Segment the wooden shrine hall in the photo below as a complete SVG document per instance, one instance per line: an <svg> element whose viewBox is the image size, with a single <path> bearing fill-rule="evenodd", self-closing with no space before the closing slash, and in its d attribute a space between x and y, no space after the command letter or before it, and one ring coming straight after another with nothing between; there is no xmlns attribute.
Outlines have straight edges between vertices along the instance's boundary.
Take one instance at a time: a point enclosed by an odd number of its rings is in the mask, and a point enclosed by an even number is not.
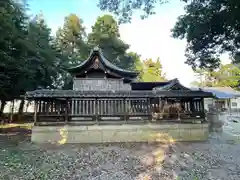
<svg viewBox="0 0 240 180"><path fill-rule="evenodd" d="M90 54L89 58L79 65L68 70L71 74L73 78L73 86L72 90L44 89L32 91L26 93L26 98L30 100L34 100L36 105L35 110L34 121L35 125L67 124L89 124L134 123L147 122L151 121L158 122L191 122L196 120L203 122L205 119L203 98L212 97L211 93L204 92L201 90L192 90L184 86L176 79L164 82L136 82L138 73L122 69L110 63L99 48L94 48Z"/></svg>

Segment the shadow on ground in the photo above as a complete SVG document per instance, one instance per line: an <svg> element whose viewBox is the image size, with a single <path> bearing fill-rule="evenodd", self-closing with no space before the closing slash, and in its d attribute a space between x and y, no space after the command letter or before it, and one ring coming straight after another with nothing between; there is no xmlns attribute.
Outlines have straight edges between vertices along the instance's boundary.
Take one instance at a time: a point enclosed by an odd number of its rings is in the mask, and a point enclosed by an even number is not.
<svg viewBox="0 0 240 180"><path fill-rule="evenodd" d="M25 142L30 142L31 136L31 124L7 124L3 125L0 125L0 145L1 147L5 147L11 145L17 145L18 143Z"/></svg>
<svg viewBox="0 0 240 180"><path fill-rule="evenodd" d="M208 142L186 143L119 143L97 144L93 145L87 144L67 144L61 145L53 144L37 145L30 142L31 129L27 126L19 125L9 125L0 128L1 135L0 138L0 179L10 180L15 179L37 179L46 180L50 179L55 180L61 179L76 180L82 179L87 180L182 180L189 180L224 179L228 180L233 179L239 179L240 175L240 158L239 154L240 148L239 144L226 144L210 138Z"/></svg>

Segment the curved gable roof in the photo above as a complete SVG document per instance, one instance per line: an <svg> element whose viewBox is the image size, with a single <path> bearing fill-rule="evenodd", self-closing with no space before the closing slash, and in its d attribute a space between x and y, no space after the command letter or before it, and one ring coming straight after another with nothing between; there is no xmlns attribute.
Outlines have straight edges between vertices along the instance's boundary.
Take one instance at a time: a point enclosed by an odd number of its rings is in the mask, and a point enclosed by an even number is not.
<svg viewBox="0 0 240 180"><path fill-rule="evenodd" d="M120 68L108 61L106 57L105 57L100 49L96 47L91 52L87 60L86 60L79 65L68 69L69 72L71 73L75 73L79 71L83 71L86 67L92 64L95 57L97 56L102 64L107 68L117 73L118 73L123 76L134 78L138 76L138 73L136 72L130 71Z"/></svg>
<svg viewBox="0 0 240 180"><path fill-rule="evenodd" d="M166 85L160 86L155 87L154 90L158 90L156 91L163 90L184 90L191 91L190 89L182 85L176 77L175 79L173 79L169 81L168 82Z"/></svg>
<svg viewBox="0 0 240 180"><path fill-rule="evenodd" d="M172 90L172 89L174 86L177 87L182 90L189 90L189 89L185 87L181 84L180 83L178 80L179 79L171 79L173 80L158 82L135 82L131 83L132 89L133 90Z"/></svg>
<svg viewBox="0 0 240 180"><path fill-rule="evenodd" d="M196 90L190 89L184 86L180 83L178 79L173 79L169 81L159 82L137 82L131 83L132 89L134 91L151 91L157 93L155 94L159 96L172 97L180 97L180 96L184 97L188 96L186 97L212 97L212 93L208 92L205 92L200 89Z"/></svg>

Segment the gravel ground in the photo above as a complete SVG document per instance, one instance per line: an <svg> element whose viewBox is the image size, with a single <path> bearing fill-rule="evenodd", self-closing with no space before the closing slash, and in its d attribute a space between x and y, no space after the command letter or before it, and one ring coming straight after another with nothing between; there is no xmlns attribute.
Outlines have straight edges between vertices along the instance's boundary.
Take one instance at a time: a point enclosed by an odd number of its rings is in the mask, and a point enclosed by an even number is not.
<svg viewBox="0 0 240 180"><path fill-rule="evenodd" d="M240 144L231 144L219 141L215 136L210 138L208 142L194 143L158 144L143 143L127 144L91 145L61 145L63 146L51 145L37 146L29 142L29 137L23 137L19 136L9 136L7 140L5 135L0 137L0 179L9 180L94 180L187 180L240 180Z"/></svg>

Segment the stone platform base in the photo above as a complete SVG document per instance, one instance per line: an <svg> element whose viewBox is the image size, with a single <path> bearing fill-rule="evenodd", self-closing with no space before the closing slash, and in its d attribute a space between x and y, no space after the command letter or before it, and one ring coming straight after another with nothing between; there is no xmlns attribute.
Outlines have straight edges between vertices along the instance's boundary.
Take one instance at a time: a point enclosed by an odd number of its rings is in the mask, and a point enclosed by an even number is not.
<svg viewBox="0 0 240 180"><path fill-rule="evenodd" d="M209 131L208 124L155 124L133 125L126 124L124 125L101 125L79 126L34 126L32 129L32 136L31 138L32 142L41 143L57 143L61 144L70 143L93 143L116 142L150 142L183 141L203 141L208 139Z"/></svg>

